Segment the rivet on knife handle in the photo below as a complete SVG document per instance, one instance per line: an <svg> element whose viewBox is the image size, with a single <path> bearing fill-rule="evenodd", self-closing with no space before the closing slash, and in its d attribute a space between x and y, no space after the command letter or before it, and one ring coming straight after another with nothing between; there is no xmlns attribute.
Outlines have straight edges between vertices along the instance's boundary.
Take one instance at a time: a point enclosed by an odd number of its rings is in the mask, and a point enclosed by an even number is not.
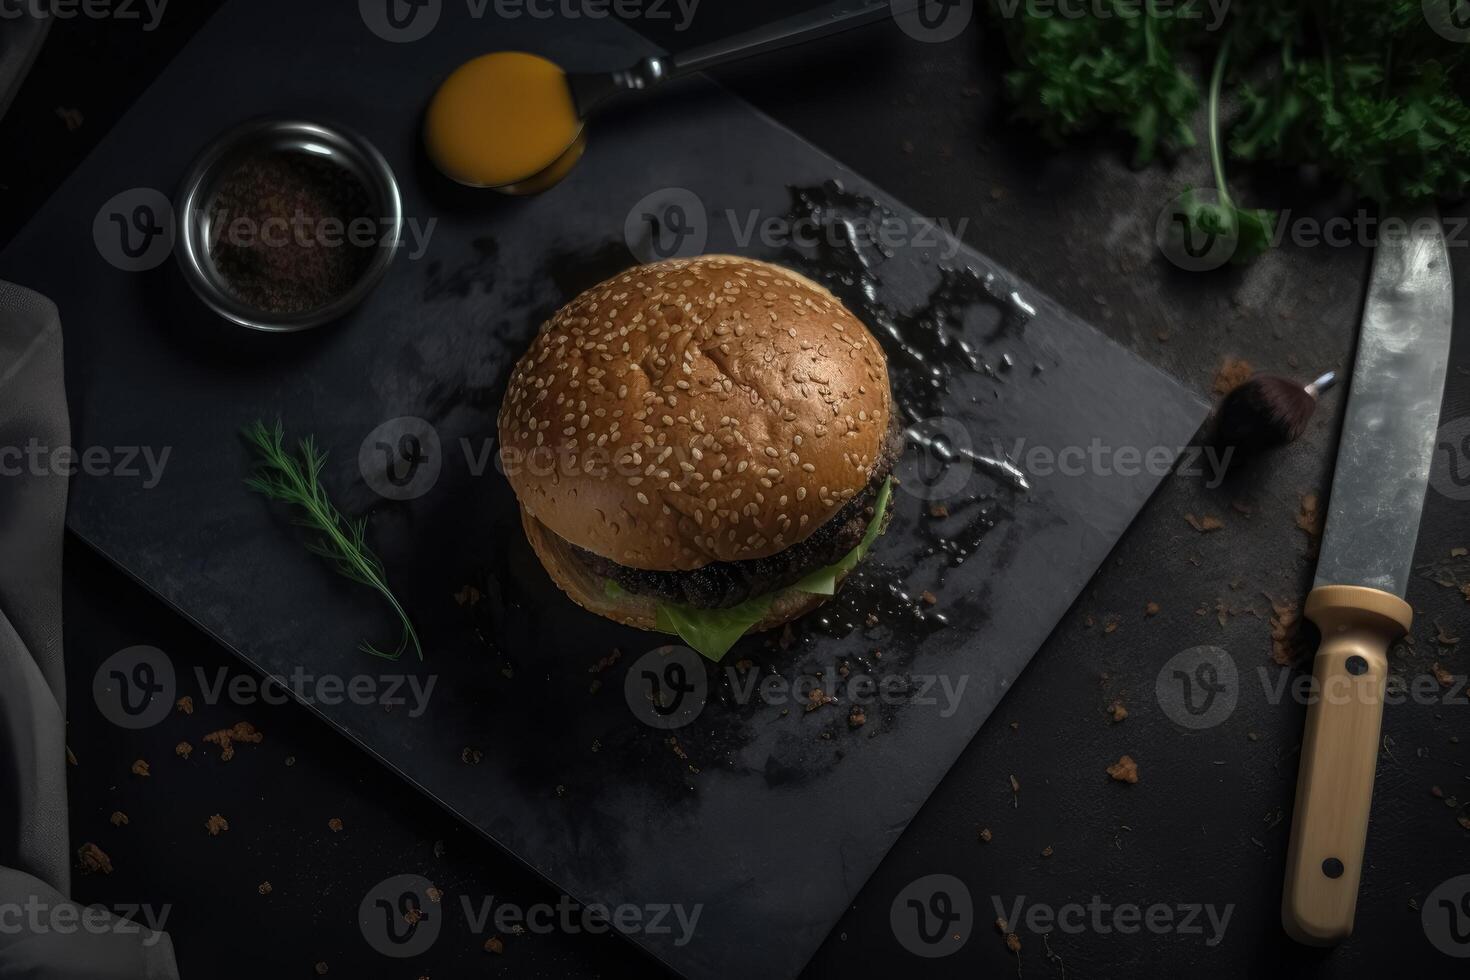
<svg viewBox="0 0 1470 980"><path fill-rule="evenodd" d="M1382 718L1389 646L1411 628L1413 610L1401 597L1365 586L1318 586L1308 597L1304 613L1321 629L1322 639L1314 664L1315 698L1308 708L1283 896L1282 919L1286 931L1297 941L1312 945L1333 945L1347 938L1352 930L1364 854Z"/></svg>

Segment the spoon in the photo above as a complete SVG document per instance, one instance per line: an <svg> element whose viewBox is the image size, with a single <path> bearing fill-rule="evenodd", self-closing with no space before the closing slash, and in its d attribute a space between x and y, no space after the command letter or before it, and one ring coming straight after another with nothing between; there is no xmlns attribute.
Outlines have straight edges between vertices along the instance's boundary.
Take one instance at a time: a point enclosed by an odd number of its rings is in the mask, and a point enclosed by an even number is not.
<svg viewBox="0 0 1470 980"><path fill-rule="evenodd" d="M573 169L586 147L585 121L620 95L646 92L668 81L739 60L822 38L884 19L897 10L918 6L919 0L838 1L680 54L647 56L628 68L611 72L567 73L552 61L524 52L505 51L483 55L461 66L444 81L431 102L425 119L425 143L430 157L443 174L460 183L516 195L533 194L555 185Z"/></svg>

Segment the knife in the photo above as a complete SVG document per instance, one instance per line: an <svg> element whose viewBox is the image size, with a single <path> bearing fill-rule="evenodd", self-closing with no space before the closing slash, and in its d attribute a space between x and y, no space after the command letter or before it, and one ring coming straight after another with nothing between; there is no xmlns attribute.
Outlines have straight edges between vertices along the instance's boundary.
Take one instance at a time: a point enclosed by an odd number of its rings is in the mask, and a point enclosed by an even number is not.
<svg viewBox="0 0 1470 980"><path fill-rule="evenodd" d="M1303 610L1323 634L1314 664L1315 698L1308 708L1282 902L1282 922L1290 937L1307 945L1333 946L1351 934L1363 860L1379 742L1390 645L1411 628L1413 612L1405 597L1434 448L1452 330L1452 288L1449 261L1437 211L1431 206L1395 215L1405 223L1404 234L1388 235L1388 218L1380 226L1315 582Z"/></svg>

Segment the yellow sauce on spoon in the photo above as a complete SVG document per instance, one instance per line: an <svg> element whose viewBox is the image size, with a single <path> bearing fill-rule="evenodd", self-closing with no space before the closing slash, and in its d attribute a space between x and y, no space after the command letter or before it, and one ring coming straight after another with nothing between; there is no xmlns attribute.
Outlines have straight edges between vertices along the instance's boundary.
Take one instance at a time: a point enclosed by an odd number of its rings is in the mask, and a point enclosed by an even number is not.
<svg viewBox="0 0 1470 980"><path fill-rule="evenodd" d="M578 117L564 70L549 60L524 52L495 52L467 62L448 77L433 98L426 116L424 137L427 151L434 164L451 179L470 186L498 188L511 193L529 193L547 188L566 175L581 155L583 121Z"/></svg>

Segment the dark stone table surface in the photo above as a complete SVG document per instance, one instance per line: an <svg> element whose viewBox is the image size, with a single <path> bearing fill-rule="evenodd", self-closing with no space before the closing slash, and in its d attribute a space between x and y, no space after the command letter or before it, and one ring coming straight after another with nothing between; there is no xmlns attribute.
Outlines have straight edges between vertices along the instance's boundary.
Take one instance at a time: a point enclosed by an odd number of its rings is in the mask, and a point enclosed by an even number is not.
<svg viewBox="0 0 1470 980"><path fill-rule="evenodd" d="M1465 677L1467 598L1452 583L1470 582L1470 510L1453 482L1468 461L1444 449L1426 507L1410 600L1418 612L1412 643L1396 647L1391 669L1412 685L1438 665L1459 680L1387 710L1356 935L1334 952L1297 948L1278 929L1279 897L1305 707L1276 686L1293 675L1273 663L1273 604L1299 603L1310 585L1313 541L1299 526L1304 494L1327 494L1343 397L1330 394L1302 441L1222 483L1185 471L1171 476L810 963L810 976L1007 975L1019 965L989 921L1020 906L1021 976L1241 976L1288 969L1305 976L1350 977L1405 970L1444 975L1456 964L1427 940L1418 908L1439 883L1470 871ZM114 651L133 644L159 645L189 674L241 673L235 660L77 542L68 542L66 584L73 842L95 841L113 857L114 874L76 878L81 901L170 907L169 928L188 976L309 976L323 962L334 976L636 976L656 969L625 941L582 934L508 935L498 957L458 922L419 960L387 962L365 945L355 918L362 895L385 876L427 866L446 894L471 893L527 905L558 900L552 891L379 768L309 713L293 705L206 706L141 733L120 733L90 703L92 672ZM1365 244L1281 247L1248 267L1194 275L1171 267L1153 243L1158 213L1182 189L1209 183L1202 154L1144 171L1129 170L1119 146L1102 139L1054 152L1009 119L997 96L1002 49L978 22L949 43L917 45L892 29L848 35L813 51L771 56L718 74L726 85L924 214L969 223L963 237L1203 394L1228 356L1301 377L1348 368L1372 250ZM60 20L0 130L0 243L9 239L215 7L212 2L170 5L154 31L133 20ZM908 882L938 872L964 880L983 927L946 960L916 961L893 937L888 905ZM1203 644L1225 648L1240 668L1237 706L1221 724L1191 732L1170 720L1154 691L1161 669L1174 654ZM791 5L705 1L685 33L665 21L633 24L667 47L717 37ZM1442 422L1470 417L1470 266L1462 230L1452 251L1460 312ZM1285 173L1243 177L1241 189L1302 219L1343 207ZM267 736L223 764L203 734L248 719ZM1124 753L1138 761L1140 782L1123 786L1104 771ZM1130 929L1127 909L1153 907L1172 924ZM200 827L211 813L229 814L231 832L211 838ZM1224 528L1202 535L1190 518L1218 517ZM129 773L139 757L154 763L146 781ZM179 740L196 746L188 763L173 757ZM1061 915L1050 927L1031 907Z"/></svg>

